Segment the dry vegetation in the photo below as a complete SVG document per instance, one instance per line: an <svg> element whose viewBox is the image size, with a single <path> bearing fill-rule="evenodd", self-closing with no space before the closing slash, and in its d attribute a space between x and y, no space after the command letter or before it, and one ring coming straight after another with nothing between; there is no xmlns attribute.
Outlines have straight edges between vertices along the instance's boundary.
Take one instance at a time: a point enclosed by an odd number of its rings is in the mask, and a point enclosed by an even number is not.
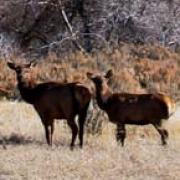
<svg viewBox="0 0 180 180"><path fill-rule="evenodd" d="M39 118L31 106L21 102L12 102L2 100L0 104L0 179L73 179L150 179L160 179L164 180L175 179L179 179L180 173L180 144L178 139L180 131L179 125L180 113L179 108L175 116L166 124L170 134L169 145L165 148L160 145L160 137L152 126L137 127L129 126L127 138L124 148L117 146L114 136L115 127L111 123L107 123L107 116L95 106L93 118L89 117L90 123L86 127L84 148L81 151L78 146L73 152L69 148L69 142L71 134L67 125L61 121L56 121L53 147L51 148L46 145L43 128ZM180 97L180 59L179 55L159 46L138 46L123 44L120 47L112 51L102 51L97 54L91 55L85 55L79 52L70 55L62 59L53 54L49 54L46 58L38 61L37 65L32 68L29 73L24 74L30 84L32 85L39 82L56 81L64 82L81 81L90 84L86 77L86 71L105 71L111 67L115 74L110 83L110 85L114 91L143 93L141 92L148 92L161 91L171 95L178 101ZM0 86L6 89L10 92L7 98L19 98L19 93L16 87L16 78L14 73L8 68L4 59L0 60ZM13 61L23 62L27 60L17 57L12 57ZM96 132L94 136L92 132ZM2 146L5 142L5 147Z"/></svg>
<svg viewBox="0 0 180 180"><path fill-rule="evenodd" d="M175 116L170 119L166 125L170 133L169 146L161 147L159 134L151 126L137 127L129 125L126 143L124 148L117 146L114 136L115 126L107 121L107 116L97 106L94 101L94 111L88 113L85 136L85 144L83 149L75 148L74 152L69 149L69 143L71 136L68 126L62 121L56 121L53 148L48 147L45 140L43 128L39 118L32 107L26 103L14 101L21 98L17 89L15 73L8 68L6 64L7 59L3 59L4 56L8 57L13 52L21 54L22 56L11 55L11 60L22 63L29 61L21 56L31 58L42 57L37 60L37 64L29 70L24 75L29 85L33 86L37 83L51 81L67 82L78 81L84 82L94 90L93 86L86 76L87 71L106 71L110 68L113 69L114 75L109 84L113 91L136 93L164 92L171 96L178 102L180 101L180 53L179 38L179 0L155 1L147 2L143 0L134 1L128 0L113 1L99 0L79 0L72 1L66 0L62 1L68 19L74 32L77 36L76 42L91 54L85 54L76 51L76 47L72 42L72 38L65 24L61 13L62 7L56 4L59 1L35 0L28 1L22 0L0 0L0 27L1 31L0 36L0 97L2 96L0 103L0 180L18 179L68 179L95 179L114 180L118 179L125 180L144 179L149 180L160 179L165 180L180 179L180 145L179 141L180 127L180 107L176 112ZM171 50L153 44L157 43L170 48ZM152 43L148 45L140 45L145 43ZM121 43L122 41L130 44Z"/></svg>
<svg viewBox="0 0 180 180"><path fill-rule="evenodd" d="M157 132L151 126L137 127L128 126L128 131L127 140L124 148L117 146L114 136L114 126L110 123L103 123L103 131L101 135L92 136L91 134L85 133L85 144L82 150L77 146L73 152L69 148L69 144L70 132L68 126L60 121L56 121L54 141L53 147L51 148L46 145L43 129L39 118L31 106L24 103L8 102L5 101L0 103L0 130L1 134L0 143L0 179L4 180L15 179L19 180L20 179L103 179L107 180L112 179L160 179L164 180L179 179L180 173L180 144L178 139L180 130L179 122L180 114L176 114L166 125L170 132L169 146L165 147L160 145L160 138ZM3 136L6 144L6 149L3 148L2 143L2 138Z"/></svg>
<svg viewBox="0 0 180 180"><path fill-rule="evenodd" d="M62 82L66 81L70 82L75 81L82 81L89 84L86 75L86 71L105 71L109 68L112 68L115 74L110 84L114 91L131 92L136 92L136 93L160 91L169 94L177 99L179 98L180 80L180 57L178 54L174 53L167 49L159 46L145 45L143 46L122 44L120 47L113 50L106 50L90 55L88 54L84 55L83 53L79 52L71 54L63 58L58 57L54 54L50 53L45 59L37 60L37 65L33 67L29 73L25 73L25 77L29 83L33 86L34 82L35 83L46 81L58 81ZM13 92L12 93L11 96L18 92L14 92L14 88L16 85L16 79L15 75L7 66L5 60L1 59L0 64L0 86ZM23 63L27 60L15 56L10 58L16 62L18 61Z"/></svg>

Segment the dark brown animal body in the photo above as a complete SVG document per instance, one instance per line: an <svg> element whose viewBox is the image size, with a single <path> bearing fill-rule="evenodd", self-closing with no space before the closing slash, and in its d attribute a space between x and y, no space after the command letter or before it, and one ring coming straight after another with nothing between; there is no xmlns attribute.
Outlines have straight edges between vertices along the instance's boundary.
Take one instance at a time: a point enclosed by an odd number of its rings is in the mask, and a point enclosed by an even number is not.
<svg viewBox="0 0 180 180"><path fill-rule="evenodd" d="M117 141L121 141L123 146L126 135L125 125L128 124L139 125L143 125L152 124L157 130L161 136L162 144L166 144L166 140L168 137L168 132L166 129L162 128L162 124L163 120L167 120L174 112L175 108L175 102L169 97L164 94L158 93L160 94L138 94L116 93L112 93L109 89L107 85L107 79L112 75L112 71L108 71L108 73L104 76L98 74L98 75L90 73L87 74L89 78L93 81L96 87L96 97L99 107L107 113L110 121L117 124Z"/></svg>
<svg viewBox="0 0 180 180"><path fill-rule="evenodd" d="M75 116L78 115L79 117L79 134L80 146L83 147L83 137L84 125L87 113L87 111L91 98L91 94L88 88L84 85L80 83L58 83L54 82L42 83L35 86L31 88L23 79L23 71L22 73L23 68L27 68L31 65L23 65L19 66L9 62L8 66L16 72L18 83L18 87L21 95L24 100L28 103L32 104L39 115L43 124L45 129L46 139L48 144L52 146L52 138L54 130L54 119L66 119L68 124L72 131L72 138L71 147L73 148L78 131L78 127L75 121Z"/></svg>

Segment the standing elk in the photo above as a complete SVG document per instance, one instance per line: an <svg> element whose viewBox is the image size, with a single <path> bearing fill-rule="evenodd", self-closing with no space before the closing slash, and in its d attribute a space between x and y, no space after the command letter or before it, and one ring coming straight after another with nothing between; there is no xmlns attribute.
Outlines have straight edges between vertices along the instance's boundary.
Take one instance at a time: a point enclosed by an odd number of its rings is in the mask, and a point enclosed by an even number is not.
<svg viewBox="0 0 180 180"><path fill-rule="evenodd" d="M171 98L164 94L159 93L155 94L139 94L117 93L112 93L107 84L108 80L112 75L112 70L109 70L105 75L89 73L87 73L87 77L92 80L95 85L96 89L96 99L99 107L106 112L111 122L117 124L117 131L116 138L119 143L120 141L123 147L124 145L124 141L126 137L126 131L125 126L126 124L137 125L143 125L152 124L156 129L161 136L161 140L163 145L167 144L166 140L168 137L168 132L166 129L162 128L162 124L163 120L167 120L173 114L175 110L175 102Z"/></svg>
<svg viewBox="0 0 180 180"><path fill-rule="evenodd" d="M11 62L8 62L7 64L9 68L15 71L16 73L18 84L18 88L23 100L28 103L33 105L35 109L39 115L44 126L46 138L48 145L52 145L52 141L54 128L54 119L67 119L67 122L72 131L72 137L71 148L73 148L78 132L78 127L75 121L75 116L78 115L79 117L78 121L79 127L79 135L80 147L84 146L83 145L83 137L84 125L87 114L88 107L91 100L91 93L87 86L77 82L71 83L60 83L52 82L42 83L38 84L33 87L27 84L27 83L23 77L24 68L30 68L31 63L22 65L18 65Z"/></svg>

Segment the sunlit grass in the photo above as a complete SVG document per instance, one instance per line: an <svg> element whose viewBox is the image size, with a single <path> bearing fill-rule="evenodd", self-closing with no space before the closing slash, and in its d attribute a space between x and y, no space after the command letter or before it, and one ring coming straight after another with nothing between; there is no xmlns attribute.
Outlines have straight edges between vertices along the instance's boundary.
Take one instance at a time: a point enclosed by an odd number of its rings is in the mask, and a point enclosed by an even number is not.
<svg viewBox="0 0 180 180"><path fill-rule="evenodd" d="M25 103L9 102L0 102L0 131L1 135L6 141L6 150L0 145L0 179L68 179L103 179L107 180L112 179L133 179L159 179L165 180L174 179L179 179L180 173L180 144L179 139L180 135L179 126L180 124L178 120L180 116L177 112L174 117L172 117L166 125L170 133L169 145L166 148L160 145L160 138L158 134L152 126L135 127L131 126L127 126L127 137L125 147L117 146L114 135L115 131L115 126L110 123L104 123L102 134L96 135L94 136L85 132L84 148L75 147L74 151L70 150L69 146L71 138L71 133L65 122L61 121L57 121L55 125L55 130L53 147L51 148L46 145L43 127L39 118L33 108L29 105Z"/></svg>

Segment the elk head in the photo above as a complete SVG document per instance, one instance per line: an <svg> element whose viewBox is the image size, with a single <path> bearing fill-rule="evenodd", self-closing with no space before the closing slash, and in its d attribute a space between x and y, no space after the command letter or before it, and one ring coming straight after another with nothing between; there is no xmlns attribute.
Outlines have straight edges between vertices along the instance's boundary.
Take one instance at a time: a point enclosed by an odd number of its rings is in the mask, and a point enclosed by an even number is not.
<svg viewBox="0 0 180 180"><path fill-rule="evenodd" d="M94 73L87 72L87 77L91 80L93 81L96 86L102 86L104 82L107 83L108 83L108 80L112 77L113 73L112 69L111 69L107 71L108 72L103 75Z"/></svg>
<svg viewBox="0 0 180 180"><path fill-rule="evenodd" d="M30 68L31 67L31 63L20 65L18 65L12 62L7 62L8 67L13 70L18 74L22 72L22 69L26 68Z"/></svg>
<svg viewBox="0 0 180 180"><path fill-rule="evenodd" d="M112 93L107 84L108 82L108 81L113 74L112 70L108 70L106 74L105 75L89 73L88 71L87 76L87 77L94 83L96 91L96 97L98 105L103 109L105 108L107 100Z"/></svg>
<svg viewBox="0 0 180 180"><path fill-rule="evenodd" d="M20 85L24 85L28 86L33 87L34 84L31 76L30 80L29 77L27 78L27 74L29 74L28 71L25 70L28 69L32 67L32 65L35 65L31 63L33 62L31 62L24 64L18 64L11 62L13 61L8 61L10 62L7 62L7 66L11 69L16 72L16 74L19 86ZM28 79L28 81L26 80Z"/></svg>

